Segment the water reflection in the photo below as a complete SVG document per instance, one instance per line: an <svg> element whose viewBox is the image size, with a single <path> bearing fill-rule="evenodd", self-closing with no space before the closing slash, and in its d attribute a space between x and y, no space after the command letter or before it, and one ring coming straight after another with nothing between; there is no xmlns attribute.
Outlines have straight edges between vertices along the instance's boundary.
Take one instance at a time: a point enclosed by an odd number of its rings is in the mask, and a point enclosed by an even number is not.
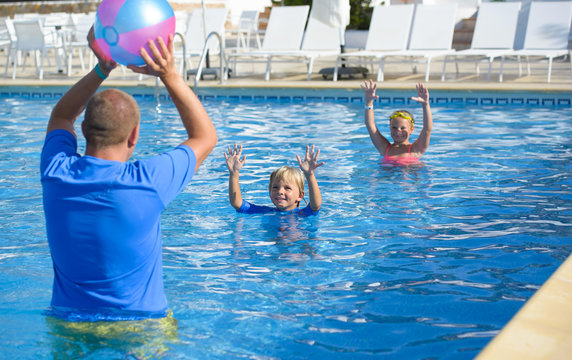
<svg viewBox="0 0 572 360"><path fill-rule="evenodd" d="M166 356L170 348L178 342L178 327L177 320L170 316L164 318L129 321L109 322L105 321L97 322L70 322L49 316L45 317L51 343L51 352L54 359L99 358L109 358L113 356L129 359L154 359Z"/></svg>

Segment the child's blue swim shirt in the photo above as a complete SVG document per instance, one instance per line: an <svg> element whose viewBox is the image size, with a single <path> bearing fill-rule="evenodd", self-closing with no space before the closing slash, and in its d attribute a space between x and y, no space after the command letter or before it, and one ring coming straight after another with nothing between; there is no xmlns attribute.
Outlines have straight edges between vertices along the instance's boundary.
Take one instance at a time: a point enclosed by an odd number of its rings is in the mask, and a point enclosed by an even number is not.
<svg viewBox="0 0 572 360"><path fill-rule="evenodd" d="M301 209L298 207L292 210L288 211L282 211L274 207L265 206L261 206L249 203L248 201L243 200L241 207L236 211L240 213L251 214L279 213L290 213L299 214L303 216L307 216L314 215L318 214L319 210L314 212L309 204L305 207Z"/></svg>

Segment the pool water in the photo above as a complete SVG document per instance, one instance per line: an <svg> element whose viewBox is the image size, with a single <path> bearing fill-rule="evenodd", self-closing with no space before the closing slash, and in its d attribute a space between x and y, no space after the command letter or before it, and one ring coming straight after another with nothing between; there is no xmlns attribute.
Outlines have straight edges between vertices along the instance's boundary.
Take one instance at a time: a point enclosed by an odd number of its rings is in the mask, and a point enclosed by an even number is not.
<svg viewBox="0 0 572 360"><path fill-rule="evenodd" d="M114 359L137 358L204 359L473 359L571 253L571 206L572 114L570 107L433 105L434 126L431 144L420 165L401 167L383 165L363 126L363 104L357 103L206 100L205 105L217 128L219 143L186 189L163 213L164 273L167 296L177 324L174 328L155 324L66 324L45 316L51 297L52 267L45 234L39 177L39 158L48 115L56 99L0 98L0 312L2 357L9 359ZM243 144L247 161L240 175L243 198L259 205L271 205L267 191L269 172L283 164L297 166L295 154L303 155L306 144L316 144L325 163L316 173L324 200L318 217L237 214L228 202L228 175L223 153L233 143ZM184 134L172 103L139 98L143 117L141 138L133 158L142 158L178 145ZM377 105L375 112L381 132L388 134L386 118L397 107L410 109L421 122L421 107L410 105Z"/></svg>

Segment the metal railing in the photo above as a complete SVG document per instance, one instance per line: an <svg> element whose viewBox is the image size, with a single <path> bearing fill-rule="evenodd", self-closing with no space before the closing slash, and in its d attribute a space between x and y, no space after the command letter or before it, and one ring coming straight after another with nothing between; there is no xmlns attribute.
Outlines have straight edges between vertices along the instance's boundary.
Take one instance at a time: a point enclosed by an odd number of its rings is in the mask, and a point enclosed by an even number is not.
<svg viewBox="0 0 572 360"><path fill-rule="evenodd" d="M221 36L218 32L214 31L206 37L204 48L203 48L194 80L194 90L196 91L197 87L202 75L204 63L208 55L208 41L212 36L216 36L218 39L220 48L219 61L219 74L220 84L224 84L225 80L227 79L227 75L226 70L229 67L224 54L224 44ZM225 63L223 67L223 65L223 59Z"/></svg>

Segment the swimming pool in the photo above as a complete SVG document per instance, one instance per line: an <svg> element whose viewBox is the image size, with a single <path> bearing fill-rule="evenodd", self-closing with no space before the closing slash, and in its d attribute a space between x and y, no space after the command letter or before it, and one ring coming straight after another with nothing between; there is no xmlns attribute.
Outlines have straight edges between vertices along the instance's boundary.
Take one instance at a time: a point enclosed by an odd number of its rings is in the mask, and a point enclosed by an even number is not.
<svg viewBox="0 0 572 360"><path fill-rule="evenodd" d="M51 297L52 267L45 235L38 164L48 114L63 89L13 89L0 89L0 201L2 242L0 246L0 320L3 325L0 344L7 359L96 357L119 359L163 353L165 358L214 359L274 359L473 358L570 254L572 126L570 94L498 93L461 93L433 92L434 133L421 167L384 167L365 130L360 92L277 90L205 90L201 97L218 130L219 142L190 185L163 214L165 287L174 318L178 320L178 330L150 326L89 333L67 329L43 316ZM320 216L307 218L237 214L228 203L228 176L222 152L234 142L243 143L248 160L240 175L244 199L268 205L267 184L269 172L283 164L296 166L295 154L303 154L306 143L319 146L324 164L316 173L324 200ZM159 107L152 93L136 93L144 115L141 137L134 157L144 157L178 144L183 132L173 107L163 94ZM420 107L408 104L409 92L394 91L383 95L375 109L380 129L385 131L383 115L406 106L420 119Z"/></svg>

